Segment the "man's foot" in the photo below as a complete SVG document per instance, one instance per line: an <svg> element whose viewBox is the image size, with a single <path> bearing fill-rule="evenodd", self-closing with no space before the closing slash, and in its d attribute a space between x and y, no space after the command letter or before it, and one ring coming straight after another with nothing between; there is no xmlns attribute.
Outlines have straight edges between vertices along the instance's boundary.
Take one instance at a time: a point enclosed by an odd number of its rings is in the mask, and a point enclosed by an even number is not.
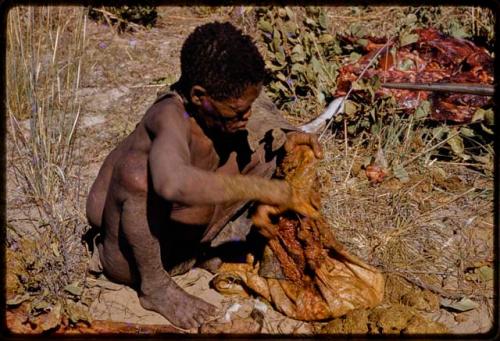
<svg viewBox="0 0 500 341"><path fill-rule="evenodd" d="M149 294L141 294L139 298L141 304L145 309L152 310L159 313L169 320L173 324L178 327L185 329L189 329L198 327L215 314L217 310L216 307L202 300L187 293L181 288L174 283L172 283L165 288L153 291Z"/></svg>

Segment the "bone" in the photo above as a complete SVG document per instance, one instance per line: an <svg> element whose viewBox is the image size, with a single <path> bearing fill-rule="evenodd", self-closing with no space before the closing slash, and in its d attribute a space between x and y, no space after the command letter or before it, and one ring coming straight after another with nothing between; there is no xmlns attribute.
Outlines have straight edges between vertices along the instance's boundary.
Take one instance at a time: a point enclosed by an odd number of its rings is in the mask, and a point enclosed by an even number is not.
<svg viewBox="0 0 500 341"><path fill-rule="evenodd" d="M330 103L322 114L310 122L306 124L297 127L304 132L316 134L325 126L327 120L332 119L336 115L344 112L344 95L343 97L339 97L334 100Z"/></svg>

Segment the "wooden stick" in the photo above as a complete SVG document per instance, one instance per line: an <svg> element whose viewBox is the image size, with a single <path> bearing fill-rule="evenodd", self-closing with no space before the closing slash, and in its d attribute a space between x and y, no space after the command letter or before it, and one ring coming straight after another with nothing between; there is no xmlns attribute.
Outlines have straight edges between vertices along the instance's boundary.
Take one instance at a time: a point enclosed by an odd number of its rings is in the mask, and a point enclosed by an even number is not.
<svg viewBox="0 0 500 341"><path fill-rule="evenodd" d="M489 84L465 83L399 83L387 82L380 85L383 87L388 88L399 89L428 91L443 92L449 92L462 93L486 96L494 96L494 86Z"/></svg>

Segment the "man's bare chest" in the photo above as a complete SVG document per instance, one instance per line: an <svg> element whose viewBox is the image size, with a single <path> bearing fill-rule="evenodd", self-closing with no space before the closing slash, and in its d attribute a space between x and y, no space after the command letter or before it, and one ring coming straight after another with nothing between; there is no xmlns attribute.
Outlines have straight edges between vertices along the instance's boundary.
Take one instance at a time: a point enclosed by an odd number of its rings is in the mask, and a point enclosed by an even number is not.
<svg viewBox="0 0 500 341"><path fill-rule="evenodd" d="M241 147L240 145L247 143L247 140L241 141L230 139L223 139L215 143L206 135L205 135L199 126L194 126L191 130L190 150L191 158L191 164L196 167L202 169L230 175L241 174L243 169L247 167L251 157L251 151Z"/></svg>

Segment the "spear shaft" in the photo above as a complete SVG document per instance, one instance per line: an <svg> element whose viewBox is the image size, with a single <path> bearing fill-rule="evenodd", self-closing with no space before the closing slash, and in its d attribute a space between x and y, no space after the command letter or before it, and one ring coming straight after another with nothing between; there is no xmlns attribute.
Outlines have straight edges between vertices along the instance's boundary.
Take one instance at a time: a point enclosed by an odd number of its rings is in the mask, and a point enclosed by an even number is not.
<svg viewBox="0 0 500 341"><path fill-rule="evenodd" d="M449 92L462 93L486 96L494 96L494 86L487 84L465 83L398 83L388 82L386 83L382 83L381 86L387 88L414 90L428 91Z"/></svg>

